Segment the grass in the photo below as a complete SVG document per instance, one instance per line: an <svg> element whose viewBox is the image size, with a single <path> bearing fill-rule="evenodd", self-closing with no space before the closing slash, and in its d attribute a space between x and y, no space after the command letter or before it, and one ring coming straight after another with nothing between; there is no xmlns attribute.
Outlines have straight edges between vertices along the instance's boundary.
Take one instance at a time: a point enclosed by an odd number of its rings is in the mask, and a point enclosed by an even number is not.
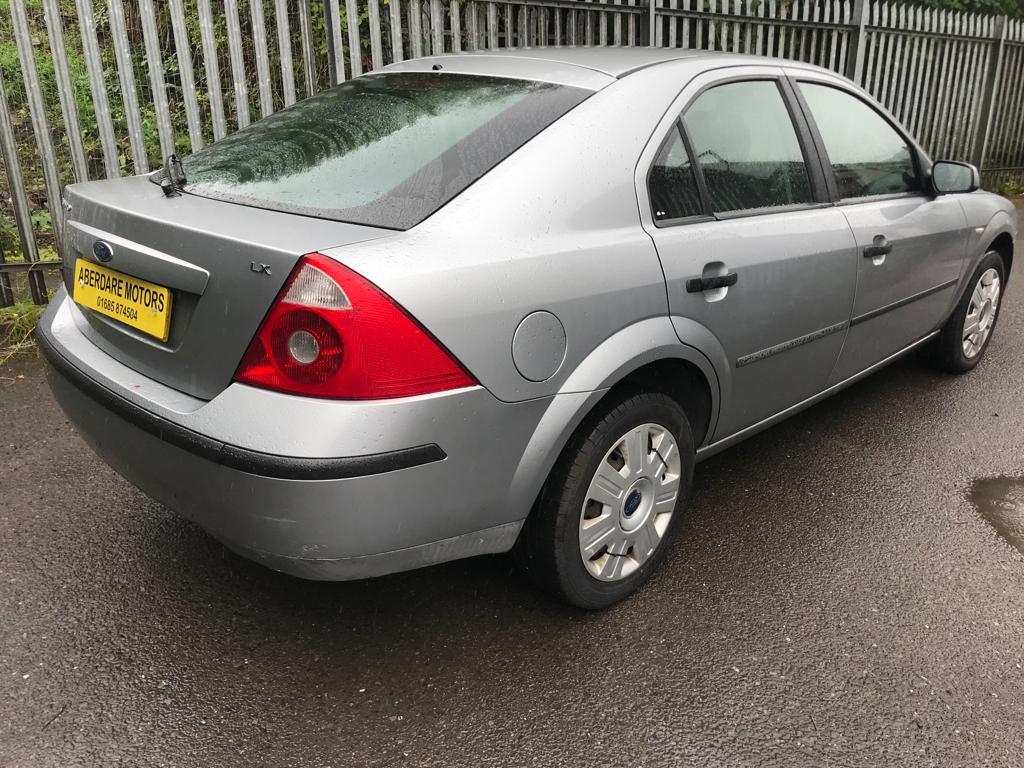
<svg viewBox="0 0 1024 768"><path fill-rule="evenodd" d="M31 335L45 307L36 305L28 301L18 301L13 306L0 308L0 367L19 352L23 351L31 345Z"/></svg>
<svg viewBox="0 0 1024 768"><path fill-rule="evenodd" d="M33 347L31 335L45 307L36 305L26 298L19 298L11 307L0 307L0 367L7 362L18 353L29 350ZM29 293L28 274L16 272L8 276L14 297L27 297ZM38 252L41 261L55 261L60 258L53 247L40 247ZM59 273L53 270L47 270L43 276L48 285L48 291L52 291L55 279L59 281ZM6 254L8 261L20 261L20 253L14 254Z"/></svg>

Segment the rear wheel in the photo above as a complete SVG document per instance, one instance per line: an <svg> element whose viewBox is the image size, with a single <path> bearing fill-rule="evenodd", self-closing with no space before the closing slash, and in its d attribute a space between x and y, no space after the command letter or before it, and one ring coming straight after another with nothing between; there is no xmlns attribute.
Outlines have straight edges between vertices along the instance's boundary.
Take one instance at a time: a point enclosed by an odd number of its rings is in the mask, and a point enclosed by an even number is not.
<svg viewBox="0 0 1024 768"><path fill-rule="evenodd" d="M556 464L518 541L515 554L522 569L544 588L572 604L587 609L603 608L633 593L650 576L663 559L690 492L694 461L693 437L685 415L676 402L662 393L640 393L622 397L585 422L573 437Z"/></svg>
<svg viewBox="0 0 1024 768"><path fill-rule="evenodd" d="M990 341L997 319L1005 281L1005 267L1001 255L994 250L985 255L972 277L967 291L935 341L932 350L934 361L939 368L952 372L963 372L973 369L980 361Z"/></svg>

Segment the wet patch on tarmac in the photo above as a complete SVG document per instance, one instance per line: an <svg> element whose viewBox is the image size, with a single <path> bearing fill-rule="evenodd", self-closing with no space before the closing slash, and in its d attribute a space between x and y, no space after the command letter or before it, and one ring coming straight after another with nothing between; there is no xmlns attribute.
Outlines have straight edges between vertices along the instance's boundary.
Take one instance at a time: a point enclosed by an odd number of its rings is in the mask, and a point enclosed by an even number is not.
<svg viewBox="0 0 1024 768"><path fill-rule="evenodd" d="M969 498L984 519L991 524L998 534L1024 555L1024 477L993 477L977 479L973 482L969 494Z"/></svg>

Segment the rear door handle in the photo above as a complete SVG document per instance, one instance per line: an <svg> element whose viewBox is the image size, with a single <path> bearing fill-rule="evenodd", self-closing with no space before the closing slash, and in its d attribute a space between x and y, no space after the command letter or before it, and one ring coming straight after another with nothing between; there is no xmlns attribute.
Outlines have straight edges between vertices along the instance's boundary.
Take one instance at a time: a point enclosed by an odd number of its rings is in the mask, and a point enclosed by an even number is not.
<svg viewBox="0 0 1024 768"><path fill-rule="evenodd" d="M720 288L724 288L732 286L736 284L738 280L738 274L734 272L724 275L709 277L690 278L686 282L686 290L690 293L697 293Z"/></svg>
<svg viewBox="0 0 1024 768"><path fill-rule="evenodd" d="M872 244L863 248L863 256L867 258L875 258L887 255L891 252L893 248L892 243L887 240L884 235L877 235L874 239Z"/></svg>

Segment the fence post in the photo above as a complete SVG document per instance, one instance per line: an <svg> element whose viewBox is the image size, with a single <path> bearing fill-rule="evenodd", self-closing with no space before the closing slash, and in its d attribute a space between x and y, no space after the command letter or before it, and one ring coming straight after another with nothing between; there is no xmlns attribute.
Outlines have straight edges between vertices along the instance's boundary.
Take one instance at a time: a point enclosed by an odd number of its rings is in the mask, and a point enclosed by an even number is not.
<svg viewBox="0 0 1024 768"><path fill-rule="evenodd" d="M29 202L17 152L17 146L7 98L2 79L0 77L0 149L3 159L23 256L26 262L39 262L37 246L32 225ZM27 277L33 302L40 305L47 303L47 292L42 274L37 271L31 271ZM57 206L62 205L58 199Z"/></svg>
<svg viewBox="0 0 1024 768"><path fill-rule="evenodd" d="M859 84L864 64L867 35L866 30L870 9L869 0L854 0L852 12L852 21L854 26L851 32L851 38L847 56L845 76L849 79Z"/></svg>
<svg viewBox="0 0 1024 768"><path fill-rule="evenodd" d="M995 108L995 91L1001 75L1006 45L1008 20L1007 16L1000 16L995 21L995 38L992 44L993 48L985 81L979 116L982 123L977 135L975 146L972 155L973 162L980 170L985 162Z"/></svg>
<svg viewBox="0 0 1024 768"><path fill-rule="evenodd" d="M57 253L63 253L61 238L63 233L64 211L61 201L62 190L59 171L46 113L42 90L35 61L31 33L24 3L14 2L10 7L14 34L35 141L42 169L48 209L50 214Z"/></svg>
<svg viewBox="0 0 1024 768"><path fill-rule="evenodd" d="M330 86L332 86L345 80L343 58L343 50L340 26L340 13L339 0L324 0L323 5L325 24L327 54L329 69Z"/></svg>

